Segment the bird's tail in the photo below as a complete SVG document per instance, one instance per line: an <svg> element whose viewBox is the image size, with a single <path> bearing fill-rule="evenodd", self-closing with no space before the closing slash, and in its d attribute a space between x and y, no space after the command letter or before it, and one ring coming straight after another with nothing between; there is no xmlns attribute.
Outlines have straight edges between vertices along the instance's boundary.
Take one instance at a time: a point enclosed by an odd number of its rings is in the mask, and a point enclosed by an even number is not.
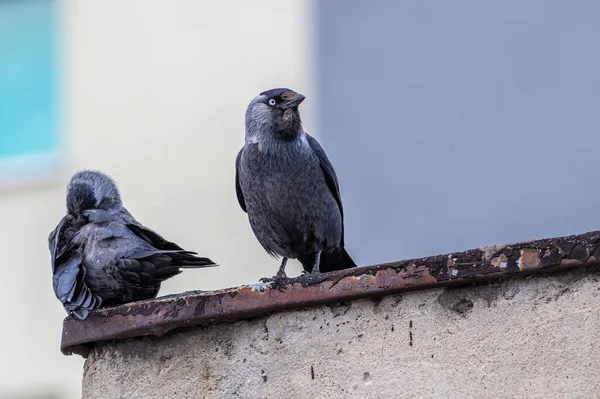
<svg viewBox="0 0 600 399"><path fill-rule="evenodd" d="M321 273L352 268L357 267L355 263L344 248L342 248L330 253L322 253L320 261L320 271ZM298 259L302 264L305 271L309 273L312 271L315 259L315 254L308 255L299 257Z"/></svg>
<svg viewBox="0 0 600 399"><path fill-rule="evenodd" d="M148 251L142 251L134 254L129 258L139 260L141 264L149 264L153 266L148 271L149 276L158 282L163 281L180 273L182 268L201 268L218 266L213 261L208 258L197 256L196 252L181 250L150 250Z"/></svg>
<svg viewBox="0 0 600 399"><path fill-rule="evenodd" d="M195 252L182 250L151 250L147 251L142 251L134 254L129 257L133 259L154 258L154 259L159 258L164 262L159 262L166 266L184 268L194 268L213 267L218 265L208 258L199 256Z"/></svg>
<svg viewBox="0 0 600 399"><path fill-rule="evenodd" d="M195 268L214 267L218 265L210 259L206 257L202 257L197 255L197 253L188 251L182 251L175 254L172 254L173 258L173 264L177 264L182 268Z"/></svg>

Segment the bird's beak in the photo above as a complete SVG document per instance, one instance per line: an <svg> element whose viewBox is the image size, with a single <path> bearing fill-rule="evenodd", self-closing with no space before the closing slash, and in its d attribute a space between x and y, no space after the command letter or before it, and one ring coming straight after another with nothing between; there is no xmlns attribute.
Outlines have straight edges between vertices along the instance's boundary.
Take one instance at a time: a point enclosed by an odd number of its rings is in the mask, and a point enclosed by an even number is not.
<svg viewBox="0 0 600 399"><path fill-rule="evenodd" d="M279 107L285 110L293 107L297 107L305 98L305 96L301 94L291 91L289 91L282 94L281 97L284 101Z"/></svg>

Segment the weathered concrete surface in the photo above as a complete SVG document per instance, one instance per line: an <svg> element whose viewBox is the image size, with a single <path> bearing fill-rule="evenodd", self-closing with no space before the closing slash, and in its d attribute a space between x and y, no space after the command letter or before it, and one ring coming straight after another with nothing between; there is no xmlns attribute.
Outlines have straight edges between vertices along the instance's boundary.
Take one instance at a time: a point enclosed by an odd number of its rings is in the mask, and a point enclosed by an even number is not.
<svg viewBox="0 0 600 399"><path fill-rule="evenodd" d="M158 338L140 338L99 345L91 352L84 369L83 392L84 398L343 398L595 398L600 396L600 275L598 267L552 275L472 287L437 289L386 297L379 301L367 300L295 311L288 311L253 320L195 328Z"/></svg>

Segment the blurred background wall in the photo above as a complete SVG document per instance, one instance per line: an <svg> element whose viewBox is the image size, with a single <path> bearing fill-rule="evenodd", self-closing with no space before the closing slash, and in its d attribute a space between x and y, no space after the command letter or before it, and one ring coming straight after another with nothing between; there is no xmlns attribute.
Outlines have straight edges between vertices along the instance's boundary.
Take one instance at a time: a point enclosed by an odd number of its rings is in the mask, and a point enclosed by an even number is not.
<svg viewBox="0 0 600 399"><path fill-rule="evenodd" d="M64 356L59 351L62 320L66 315L52 292L47 236L65 213L65 189L70 175L80 168L96 168L113 175L121 189L124 202L138 220L175 242L216 260L221 266L213 269L188 272L164 284L160 294L233 286L257 281L260 277L273 275L279 263L267 256L256 241L237 202L234 186L234 160L244 141L244 111L250 100L262 90L288 85L310 98L302 108L306 127L314 131L314 95L312 29L309 3L298 1L128 1L64 2L48 0L0 1L0 115L19 114L0 123L0 237L2 254L0 356L0 398L13 397L79 398L83 359ZM30 122L37 114L42 121L32 127Z"/></svg>
<svg viewBox="0 0 600 399"><path fill-rule="evenodd" d="M559 0L430 2L381 0L367 2L334 0L318 2L316 17L318 29L317 54L322 141L341 177L346 219L346 243L360 265L455 251L484 245L571 234L600 228L596 210L600 195L599 179L600 161L595 149L600 143L600 1L584 0L568 3Z"/></svg>
<svg viewBox="0 0 600 399"><path fill-rule="evenodd" d="M245 107L252 97L265 89L284 86L308 95L301 112L306 130L320 138L339 174L345 207L347 248L361 265L531 238L576 233L598 228L594 211L600 192L597 176L600 160L596 155L600 117L600 4L591 0L567 4L558 0L521 2L469 1L457 3L380 0L376 1L116 1L0 0L0 240L2 252L0 355L0 397L32 397L76 398L80 391L82 358L61 356L59 345L63 312L52 291L47 236L63 215L65 186L71 174L81 168L98 168L112 175L120 185L125 204L140 221L179 244L213 258L222 266L211 270L190 271L163 284L162 294L250 283L275 272L279 263L264 254L236 201L233 182L235 156L243 143Z"/></svg>

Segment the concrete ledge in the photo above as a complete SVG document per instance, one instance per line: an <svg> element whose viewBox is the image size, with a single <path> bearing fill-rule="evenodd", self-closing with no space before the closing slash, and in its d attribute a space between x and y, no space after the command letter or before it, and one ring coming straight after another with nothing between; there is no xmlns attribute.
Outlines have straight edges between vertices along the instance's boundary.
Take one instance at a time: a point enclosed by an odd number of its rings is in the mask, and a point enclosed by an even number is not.
<svg viewBox="0 0 600 399"><path fill-rule="evenodd" d="M600 231L585 234L469 250L463 252L365 267L315 276L301 277L280 282L264 283L210 292L193 292L99 310L93 313L84 322L67 317L64 322L61 348L64 354L74 353L86 356L95 345L103 342L149 335L159 336L176 329L259 316L278 311L396 294L404 292L453 285L460 285L557 271L596 265L600 264Z"/></svg>
<svg viewBox="0 0 600 399"><path fill-rule="evenodd" d="M83 381L83 399L136 398L154 399L173 398L325 398L434 398L481 399L530 398L534 399L597 398L600 391L600 267L586 267L555 273L454 288L448 287L285 311L229 323L219 323L179 330L161 337L148 336L95 344L85 363Z"/></svg>

